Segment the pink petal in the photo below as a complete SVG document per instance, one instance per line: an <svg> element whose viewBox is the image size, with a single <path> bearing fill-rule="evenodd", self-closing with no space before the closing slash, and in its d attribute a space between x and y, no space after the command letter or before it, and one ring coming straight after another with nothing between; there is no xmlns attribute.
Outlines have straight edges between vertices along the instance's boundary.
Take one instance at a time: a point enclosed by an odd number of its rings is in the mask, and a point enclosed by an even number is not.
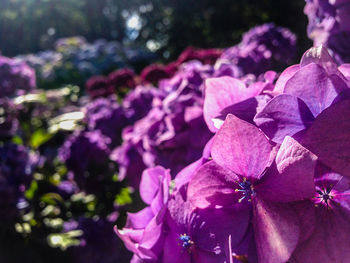
<svg viewBox="0 0 350 263"><path fill-rule="evenodd" d="M225 122L216 135L212 147L212 156L215 162L221 166L224 167L241 176L251 178L259 178L269 163L270 155L272 147L265 135L257 127L230 114L226 118Z"/></svg>
<svg viewBox="0 0 350 263"><path fill-rule="evenodd" d="M207 79L205 83L206 87L205 93L204 108L204 117L207 124L209 128L212 132L216 132L217 130L212 120L214 118L221 115L221 111L227 107L257 95L262 91L260 86L253 88L247 88L245 84L241 80L230 77L221 77L219 78L213 78Z"/></svg>

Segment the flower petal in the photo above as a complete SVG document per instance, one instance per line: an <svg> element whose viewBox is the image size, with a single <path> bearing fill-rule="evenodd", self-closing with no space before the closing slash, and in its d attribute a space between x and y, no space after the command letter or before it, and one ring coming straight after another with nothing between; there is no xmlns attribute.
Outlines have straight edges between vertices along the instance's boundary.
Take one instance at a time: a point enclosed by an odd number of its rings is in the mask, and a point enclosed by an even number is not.
<svg viewBox="0 0 350 263"><path fill-rule="evenodd" d="M300 69L300 65L292 65L284 70L279 77L276 82L276 84L274 90L275 93L280 94L284 92L285 85L288 80Z"/></svg>
<svg viewBox="0 0 350 263"><path fill-rule="evenodd" d="M350 241L350 222L334 211L330 211L323 207L316 210L318 211L317 216L318 221L313 234L310 239L300 245L294 253L292 258L298 262L308 263L321 262L332 263L330 262L345 263L349 262L350 254L350 249L349 245Z"/></svg>
<svg viewBox="0 0 350 263"><path fill-rule="evenodd" d="M221 111L227 107L259 94L261 91L261 87L251 88L247 88L245 84L241 80L230 77L222 77L218 78L211 78L206 80L205 84L206 88L205 92L204 109L204 117L207 124L209 128L212 132L216 132L217 130L213 123L212 119L220 115Z"/></svg>
<svg viewBox="0 0 350 263"><path fill-rule="evenodd" d="M287 262L297 245L299 240L299 230L298 219L293 210L288 204L275 203L264 201L257 197L253 199L254 212L253 221L259 262L270 263L282 263Z"/></svg>
<svg viewBox="0 0 350 263"><path fill-rule="evenodd" d="M264 133L260 131L257 127L230 114L226 118L225 122L216 135L212 147L212 156L215 162L241 176L249 178L259 178L269 163L270 155L272 149L272 145L269 142Z"/></svg>
<svg viewBox="0 0 350 263"><path fill-rule="evenodd" d="M160 189L158 188L162 185L161 183L164 179L165 178L169 180L170 182L170 176L169 171L160 166L155 167L147 169L143 172L140 184L140 194L142 199L146 204L150 205L156 196L156 195Z"/></svg>
<svg viewBox="0 0 350 263"><path fill-rule="evenodd" d="M240 179L233 173L229 170L223 168L217 164L213 161L209 161L196 171L196 173L190 182L188 187L187 196L188 200L196 207L201 208L205 208L211 206L213 207L217 205L232 205L238 200L238 196L235 192L235 190L238 186L237 187L236 181Z"/></svg>
<svg viewBox="0 0 350 263"><path fill-rule="evenodd" d="M200 249L210 252L220 253L224 254L225 243L226 243L230 234L232 247L235 247L242 242L250 222L250 206L242 205L231 205L230 207L220 208L221 209L214 208L198 209L194 211L193 217L190 223L191 229L191 235Z"/></svg>
<svg viewBox="0 0 350 263"><path fill-rule="evenodd" d="M303 137L301 142L303 146L313 152L320 160L322 162L337 172L345 176L350 176L350 100L345 100L332 106L319 115Z"/></svg>
<svg viewBox="0 0 350 263"><path fill-rule="evenodd" d="M303 67L291 78L287 82L285 86L284 92L298 97L302 99L308 106L315 117L326 108L329 107L339 94L343 91L348 88L346 83L338 76L334 74L329 77L327 73L321 66L317 64L312 63Z"/></svg>
<svg viewBox="0 0 350 263"><path fill-rule="evenodd" d="M276 156L276 165L271 167L261 180L264 181L255 187L260 196L265 199L277 202L288 202L305 200L313 197L315 192L314 175L317 157L298 143L298 142L291 137L287 136L284 140Z"/></svg>
<svg viewBox="0 0 350 263"><path fill-rule="evenodd" d="M255 116L254 120L260 129L264 131L267 136L272 140L277 143L282 143L285 136L292 136L298 132L305 129L310 126L314 118L312 114L306 104L300 99L291 95L285 94L277 96L268 102L266 106Z"/></svg>

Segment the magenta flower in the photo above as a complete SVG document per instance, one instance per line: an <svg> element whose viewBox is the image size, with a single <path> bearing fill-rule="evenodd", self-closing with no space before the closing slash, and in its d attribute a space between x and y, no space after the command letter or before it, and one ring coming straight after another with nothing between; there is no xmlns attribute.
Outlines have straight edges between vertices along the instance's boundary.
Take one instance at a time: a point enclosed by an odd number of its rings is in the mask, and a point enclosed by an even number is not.
<svg viewBox="0 0 350 263"><path fill-rule="evenodd" d="M300 244L294 253L291 262L323 262L327 263L334 262L344 263L349 261L350 255L350 249L348 245L350 241L350 180L334 172L322 164L318 163L316 167L314 197L309 201L296 206L302 216L304 224L308 227L304 230L313 233L310 237Z"/></svg>
<svg viewBox="0 0 350 263"><path fill-rule="evenodd" d="M231 235L232 249L234 253L248 256L249 261L255 262L254 255L256 250L258 262L285 262L289 259L299 242L304 237L300 230L299 218L290 205L290 202L299 201L313 197L315 185L313 180L315 161L316 157L292 138L287 136L276 154L276 147L270 144L263 132L253 125L237 118L233 115L228 115L224 123L214 138L211 152L213 160L199 168L188 186L188 200L196 207L204 209L221 208L226 213L227 221L237 220L239 227L234 226L226 232L225 241ZM240 233L243 227L245 233L252 235L250 239ZM222 231L219 226L217 231Z"/></svg>
<svg viewBox="0 0 350 263"><path fill-rule="evenodd" d="M210 130L213 132L217 131L228 113L233 114L247 121L252 121L258 109L263 107L271 97L267 95L258 96L263 90L272 88L274 84L272 84L274 77L263 82L259 81L247 87L245 83L239 79L230 77L221 77L219 78L210 78L206 80L206 84L204 106L204 118Z"/></svg>
<svg viewBox="0 0 350 263"><path fill-rule="evenodd" d="M143 172L140 187L140 194L142 199L148 206L142 210L136 213L129 213L126 225L122 230L115 228L116 233L123 241L128 250L129 250L135 254L134 258L135 262L157 262L157 261L161 254L164 240L164 222L166 209L169 197L170 175L169 171L159 166L148 169Z"/></svg>
<svg viewBox="0 0 350 263"><path fill-rule="evenodd" d="M299 65L294 65L286 69L277 80L275 88L275 93L282 93L271 100L267 104L255 117L254 121L266 134L274 142L281 143L285 136L292 136L310 126L314 120L314 118L331 105L349 96L349 82L337 67L330 56L326 48L322 47L308 49L303 56Z"/></svg>

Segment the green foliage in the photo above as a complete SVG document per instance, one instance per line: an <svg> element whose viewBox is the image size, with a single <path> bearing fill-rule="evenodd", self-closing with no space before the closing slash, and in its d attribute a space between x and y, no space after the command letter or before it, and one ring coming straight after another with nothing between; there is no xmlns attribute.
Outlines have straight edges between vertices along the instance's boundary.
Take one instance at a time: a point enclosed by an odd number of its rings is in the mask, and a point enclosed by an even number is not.
<svg viewBox="0 0 350 263"><path fill-rule="evenodd" d="M35 149L36 149L42 145L42 144L46 142L52 138L53 134L51 134L47 132L43 129L37 129L32 135L30 139L30 146Z"/></svg>

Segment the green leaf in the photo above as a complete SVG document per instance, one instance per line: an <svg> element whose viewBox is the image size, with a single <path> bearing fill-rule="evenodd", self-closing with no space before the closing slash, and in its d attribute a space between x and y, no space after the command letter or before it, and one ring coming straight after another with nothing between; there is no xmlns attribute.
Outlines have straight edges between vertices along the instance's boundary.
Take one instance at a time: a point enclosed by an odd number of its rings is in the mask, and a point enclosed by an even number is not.
<svg viewBox="0 0 350 263"><path fill-rule="evenodd" d="M32 181L32 182L29 189L25 192L25 197L30 200L33 199L33 198L35 194L38 189L38 185L36 181Z"/></svg>
<svg viewBox="0 0 350 263"><path fill-rule="evenodd" d="M43 129L37 129L32 135L30 139L30 146L35 149L36 149L46 142L52 138L53 134L48 133Z"/></svg>
<svg viewBox="0 0 350 263"><path fill-rule="evenodd" d="M129 188L123 188L119 194L115 196L115 203L118 205L125 205L130 204L132 203L132 199L131 197Z"/></svg>

